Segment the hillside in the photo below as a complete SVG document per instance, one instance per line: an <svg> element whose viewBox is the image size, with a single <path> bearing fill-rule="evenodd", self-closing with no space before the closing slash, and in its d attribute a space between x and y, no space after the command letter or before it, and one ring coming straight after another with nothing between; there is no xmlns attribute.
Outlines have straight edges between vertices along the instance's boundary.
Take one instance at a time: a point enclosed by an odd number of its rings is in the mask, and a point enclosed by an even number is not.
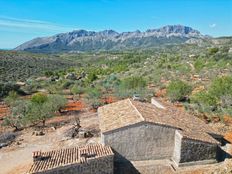
<svg viewBox="0 0 232 174"><path fill-rule="evenodd" d="M170 25L157 29L149 29L144 32L138 30L133 32L125 32L119 33L115 31L111 30L106 30L98 32L93 31L79 30L74 31L66 33L59 34L50 37L36 38L21 45L14 49L16 50L21 50L33 52L53 53L60 52L86 51L119 50L125 50L137 48L146 48L155 47L163 45L187 43L200 43L207 40L209 37L203 35L198 31L190 27L179 25Z"/></svg>
<svg viewBox="0 0 232 174"><path fill-rule="evenodd" d="M47 71L57 71L61 70L66 69L75 65L75 63L69 60L61 59L56 55L34 54L24 52L6 51L0 51L0 82L19 81L25 81L30 78L34 76L37 77L43 75Z"/></svg>

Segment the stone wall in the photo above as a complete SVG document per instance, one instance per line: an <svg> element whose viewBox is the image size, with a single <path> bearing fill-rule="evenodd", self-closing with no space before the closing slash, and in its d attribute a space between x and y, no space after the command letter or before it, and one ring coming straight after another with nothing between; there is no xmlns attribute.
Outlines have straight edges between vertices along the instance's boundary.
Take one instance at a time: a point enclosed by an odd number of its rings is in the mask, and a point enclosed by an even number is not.
<svg viewBox="0 0 232 174"><path fill-rule="evenodd" d="M78 163L65 166L61 166L53 169L41 172L37 172L36 174L113 174L114 166L113 168L114 161L114 157L112 156L108 156L106 157L102 157L93 159L89 159L87 162L83 163Z"/></svg>
<svg viewBox="0 0 232 174"><path fill-rule="evenodd" d="M175 163L178 167L179 161L180 163L181 149L182 135L180 134L178 130L176 130L175 135L175 142L173 155L172 159Z"/></svg>
<svg viewBox="0 0 232 174"><path fill-rule="evenodd" d="M180 163L196 161L200 161L207 160L216 159L217 149L217 145L204 142L197 141L185 138L182 138L181 147Z"/></svg>
<svg viewBox="0 0 232 174"><path fill-rule="evenodd" d="M170 127L154 124L143 122L137 124L126 127L110 132L102 134L102 142L103 144L111 146L115 152L116 160L121 161L124 159L136 161L141 160L146 160L167 159L171 159L173 153L174 147L175 129Z"/></svg>
<svg viewBox="0 0 232 174"><path fill-rule="evenodd" d="M204 163L203 161L205 161L212 162L208 160L216 160L217 149L217 145L190 139L186 138L183 138L181 134L177 131L176 130L175 137L175 146L172 159L178 167L182 163L187 163L192 162L194 165L194 162L201 161Z"/></svg>

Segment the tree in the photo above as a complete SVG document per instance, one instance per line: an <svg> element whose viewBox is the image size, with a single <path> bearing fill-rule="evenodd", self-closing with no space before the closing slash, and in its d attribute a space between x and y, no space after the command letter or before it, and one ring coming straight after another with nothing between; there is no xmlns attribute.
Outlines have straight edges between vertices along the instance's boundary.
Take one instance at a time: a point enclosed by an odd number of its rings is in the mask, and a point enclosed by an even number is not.
<svg viewBox="0 0 232 174"><path fill-rule="evenodd" d="M146 86L147 84L145 79L141 77L128 77L130 78L126 78L121 81L117 89L117 95L122 98L128 97L132 97L134 94L138 94L145 97L148 93Z"/></svg>
<svg viewBox="0 0 232 174"><path fill-rule="evenodd" d="M10 91L8 95L4 100L4 101L7 105L11 105L12 104L17 100L18 96L17 92L14 91Z"/></svg>
<svg viewBox="0 0 232 174"><path fill-rule="evenodd" d="M57 95L48 95L48 96L45 94L39 93L32 96L31 100L17 100L13 102L11 102L10 110L10 114L6 117L4 121L5 125L8 125L15 128L17 130L24 127L24 126L29 125L40 123L42 121L44 127L47 119L53 117L55 112L59 111L62 107L66 105L67 101L63 96Z"/></svg>
<svg viewBox="0 0 232 174"><path fill-rule="evenodd" d="M110 75L106 77L106 78L102 83L102 84L105 89L106 93L107 93L111 90L116 87L118 87L119 83L120 85L120 80L113 74Z"/></svg>
<svg viewBox="0 0 232 174"><path fill-rule="evenodd" d="M85 91L86 93L85 97L86 101L86 102L90 104L92 108L96 109L100 106L102 105L101 97L102 95L101 90L98 88L89 88Z"/></svg>
<svg viewBox="0 0 232 174"><path fill-rule="evenodd" d="M172 102L185 100L187 96L191 93L192 89L192 87L184 82L180 80L175 80L177 81L173 81L168 85L167 90L167 95Z"/></svg>
<svg viewBox="0 0 232 174"><path fill-rule="evenodd" d="M29 109L29 113L27 114L28 120L31 120L31 122L35 122L42 121L44 127L47 119L53 117L55 112L57 111L67 103L66 99L62 96L58 95L50 95L48 96L44 94L39 93L37 94L36 94L32 97L31 102Z"/></svg>
<svg viewBox="0 0 232 174"><path fill-rule="evenodd" d="M71 89L71 93L74 95L78 95L79 98L81 96L79 95L83 93L83 88L75 84Z"/></svg>
<svg viewBox="0 0 232 174"><path fill-rule="evenodd" d="M16 131L19 130L28 123L29 120L26 118L28 110L29 104L27 101L23 100L17 100L11 103L10 112L4 119L4 125L7 125L12 127L15 128Z"/></svg>
<svg viewBox="0 0 232 174"><path fill-rule="evenodd" d="M59 110L67 104L67 99L64 97L60 95L50 95L49 94L48 99L47 103L46 103L50 110L50 113L53 114L53 113L58 111Z"/></svg>
<svg viewBox="0 0 232 174"><path fill-rule="evenodd" d="M96 73L94 72L90 72L87 77L87 83L90 83L96 80L97 80L98 77Z"/></svg>

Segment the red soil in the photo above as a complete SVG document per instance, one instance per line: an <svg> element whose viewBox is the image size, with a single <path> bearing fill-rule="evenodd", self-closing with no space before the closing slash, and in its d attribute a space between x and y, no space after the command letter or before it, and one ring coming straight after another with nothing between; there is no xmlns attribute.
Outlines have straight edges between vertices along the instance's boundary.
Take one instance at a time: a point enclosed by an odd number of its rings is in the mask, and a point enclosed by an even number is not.
<svg viewBox="0 0 232 174"><path fill-rule="evenodd" d="M106 104L109 104L117 101L117 98L112 96L107 96L109 97L102 98L102 102Z"/></svg>
<svg viewBox="0 0 232 174"><path fill-rule="evenodd" d="M65 107L65 108L61 110L65 111L79 111L83 109L84 108L84 104L80 101L72 101L68 102L68 103Z"/></svg>
<svg viewBox="0 0 232 174"><path fill-rule="evenodd" d="M9 107L6 105L2 103L0 105L0 119L7 115L9 112Z"/></svg>
<svg viewBox="0 0 232 174"><path fill-rule="evenodd" d="M224 120L225 124L229 124L232 125L232 116L230 116L226 115L225 117L224 115Z"/></svg>
<svg viewBox="0 0 232 174"><path fill-rule="evenodd" d="M224 137L225 139L231 143L232 143L232 131L228 132L227 132Z"/></svg>
<svg viewBox="0 0 232 174"><path fill-rule="evenodd" d="M160 90L156 92L155 96L158 97L164 97L166 95L167 91L166 89L160 89Z"/></svg>

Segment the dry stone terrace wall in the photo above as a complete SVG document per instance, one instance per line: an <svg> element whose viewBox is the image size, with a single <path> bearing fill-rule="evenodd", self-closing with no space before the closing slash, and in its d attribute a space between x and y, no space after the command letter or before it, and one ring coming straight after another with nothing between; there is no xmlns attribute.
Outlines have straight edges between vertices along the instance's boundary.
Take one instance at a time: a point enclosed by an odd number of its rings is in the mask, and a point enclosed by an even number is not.
<svg viewBox="0 0 232 174"><path fill-rule="evenodd" d="M113 155L110 156L104 157L103 157L95 159L91 159L84 163L78 163L65 166L61 166L57 168L52 169L40 172L33 173L36 174L113 174Z"/></svg>
<svg viewBox="0 0 232 174"><path fill-rule="evenodd" d="M111 146L115 152L116 158L118 161L125 159L135 161L144 160L167 159L171 159L172 155L173 155L174 145L175 133L175 129L165 126L142 122L131 126L125 127L115 131L102 134L102 142L103 144Z"/></svg>

